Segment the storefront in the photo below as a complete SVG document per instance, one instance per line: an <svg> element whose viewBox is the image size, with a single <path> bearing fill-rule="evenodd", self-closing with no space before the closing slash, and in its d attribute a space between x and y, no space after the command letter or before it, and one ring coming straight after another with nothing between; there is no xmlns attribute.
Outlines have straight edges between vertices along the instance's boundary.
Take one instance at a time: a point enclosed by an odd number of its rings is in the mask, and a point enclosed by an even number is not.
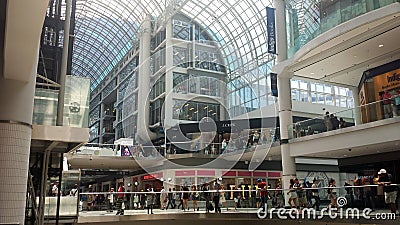
<svg viewBox="0 0 400 225"><path fill-rule="evenodd" d="M361 106L365 105L367 106L361 107L361 118L363 123L374 121L386 118L391 117L398 114L398 107L393 98L391 101L393 112L385 115L383 107L383 101L375 104L372 102L376 102L382 100L382 96L386 90L391 96L399 95L400 91L400 60L397 60L390 63L365 71L359 85L359 98Z"/></svg>

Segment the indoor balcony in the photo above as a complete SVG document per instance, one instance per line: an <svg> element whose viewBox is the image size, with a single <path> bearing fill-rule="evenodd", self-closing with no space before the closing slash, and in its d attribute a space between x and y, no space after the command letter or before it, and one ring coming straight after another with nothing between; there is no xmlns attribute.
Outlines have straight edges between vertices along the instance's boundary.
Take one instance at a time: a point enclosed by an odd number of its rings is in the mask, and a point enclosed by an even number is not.
<svg viewBox="0 0 400 225"><path fill-rule="evenodd" d="M400 112L393 101L388 105L384 106L383 101L377 101L354 108L338 112L329 112L339 120L343 119L342 122L329 119L330 125L325 117L320 117L295 123L289 126L290 144L290 148L291 156L296 157L302 156L309 157L332 158L344 158L390 152L399 151L400 137L399 133L400 117Z"/></svg>

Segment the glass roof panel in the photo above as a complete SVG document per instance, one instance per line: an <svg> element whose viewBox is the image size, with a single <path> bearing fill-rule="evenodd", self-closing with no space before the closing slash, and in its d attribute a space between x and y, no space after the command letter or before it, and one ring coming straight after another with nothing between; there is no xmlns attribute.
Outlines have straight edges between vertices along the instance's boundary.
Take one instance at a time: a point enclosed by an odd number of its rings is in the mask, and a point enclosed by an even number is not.
<svg viewBox="0 0 400 225"><path fill-rule="evenodd" d="M267 52L266 21L266 12L265 7L272 6L272 0L204 0L200 1L190 0L90 0L76 0L76 14L75 39L72 66L72 71L74 75L86 76L92 79L92 91L133 46L133 43L137 41L140 24L148 14L162 22L166 15L181 12L206 29L218 43L221 51L225 56L225 62L229 73L241 74L245 67L247 71L255 66L264 64L272 58ZM248 76L249 78L258 76Z"/></svg>

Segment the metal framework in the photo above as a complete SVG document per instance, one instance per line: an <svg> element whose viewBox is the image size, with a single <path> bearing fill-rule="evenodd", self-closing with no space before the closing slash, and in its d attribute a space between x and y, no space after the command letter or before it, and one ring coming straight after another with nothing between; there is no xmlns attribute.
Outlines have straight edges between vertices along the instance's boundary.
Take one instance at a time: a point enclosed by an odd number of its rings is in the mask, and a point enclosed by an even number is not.
<svg viewBox="0 0 400 225"><path fill-rule="evenodd" d="M205 0L201 1L175 0L166 0L162 1L150 0L133 1L129 0L76 0L76 14L75 39L72 63L72 75L85 76L92 78L92 90L95 88L132 47L132 43L137 40L137 35L139 31L139 27L145 16L150 14L155 20L155 24L159 26L175 13L179 12L184 14L208 30L220 46L220 50L225 56L227 71L231 78L245 74L247 75L246 79L250 84L259 79L265 79L264 74L246 72L256 69L273 59L267 52L266 19L266 12L265 7L272 6L272 0Z"/></svg>

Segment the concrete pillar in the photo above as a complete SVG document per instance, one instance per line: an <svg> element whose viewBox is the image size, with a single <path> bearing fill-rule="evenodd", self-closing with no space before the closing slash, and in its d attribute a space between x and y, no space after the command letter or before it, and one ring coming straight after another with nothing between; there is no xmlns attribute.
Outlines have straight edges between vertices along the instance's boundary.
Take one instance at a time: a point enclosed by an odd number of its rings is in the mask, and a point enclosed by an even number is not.
<svg viewBox="0 0 400 225"><path fill-rule="evenodd" d="M173 110L173 43L171 39L173 35L172 32L173 28L172 27L172 19L169 19L166 24L166 49L165 53L166 55L166 68L167 68L165 76L165 84L166 96L163 108L164 112L164 118L163 124L166 129L170 128L170 127L176 125L172 123L173 113L172 108Z"/></svg>
<svg viewBox="0 0 400 225"><path fill-rule="evenodd" d="M281 145L282 171L282 187L285 189L289 189L289 181L292 177L296 176L296 169L295 158L290 156L290 146L288 143L289 135L289 131L288 126L292 124L292 108L291 95L290 78L294 75L284 70L285 72L278 74L278 92L279 114ZM274 0L275 14L276 18L275 19L277 46L277 63L279 64L287 59L287 42L285 16L285 0ZM285 205L288 205L288 195L284 194L285 198ZM286 193L286 190L283 192Z"/></svg>
<svg viewBox="0 0 400 225"><path fill-rule="evenodd" d="M0 224L24 224L27 183L30 149L32 130L31 126L33 111L33 105L39 48L41 33L46 10L49 1L44 0L34 1L12 0L14 1L0 1L0 59L0 138Z"/></svg>
<svg viewBox="0 0 400 225"><path fill-rule="evenodd" d="M36 73L36 69L31 71L29 82L21 82L4 78L3 70L0 70L0 103L1 107L0 114L0 203L0 224L13 224L15 223L24 224L25 210L25 201L26 195L30 147L32 130L31 126ZM38 57L31 60L38 60Z"/></svg>
<svg viewBox="0 0 400 225"><path fill-rule="evenodd" d="M351 89L353 94L354 104L353 116L355 124L356 125L358 125L362 123L361 121L361 117L360 104L359 98L358 89L357 87Z"/></svg>
<svg viewBox="0 0 400 225"><path fill-rule="evenodd" d="M155 138L155 134L149 130L149 116L150 84L150 80L151 72L150 68L151 64L150 65L151 45L150 47L151 39L151 16L147 15L141 26L140 33L140 47L138 75L138 83L140 84L138 92L138 97L137 99L138 103L137 126L137 135L136 139L139 143L143 143L150 142L151 139Z"/></svg>
<svg viewBox="0 0 400 225"><path fill-rule="evenodd" d="M285 190L289 188L289 180L296 176L296 169L295 158L290 156L290 145L288 144L289 136L289 128L292 124L292 113L290 85L290 78L280 76L278 77L279 115L280 127L281 147L282 169L282 186ZM288 195L284 194L285 198L285 204L288 204Z"/></svg>
<svg viewBox="0 0 400 225"><path fill-rule="evenodd" d="M275 16L276 35L277 45L277 63L281 62L287 59L287 39L286 30L285 5L285 1L283 0L274 0Z"/></svg>

